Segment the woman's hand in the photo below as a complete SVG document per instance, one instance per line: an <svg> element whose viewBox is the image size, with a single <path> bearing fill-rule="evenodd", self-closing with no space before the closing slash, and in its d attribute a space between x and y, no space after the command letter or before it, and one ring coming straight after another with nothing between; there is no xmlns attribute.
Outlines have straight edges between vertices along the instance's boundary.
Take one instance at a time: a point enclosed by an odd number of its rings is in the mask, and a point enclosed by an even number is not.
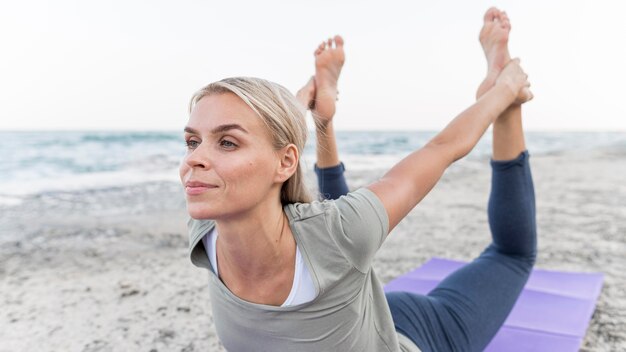
<svg viewBox="0 0 626 352"><path fill-rule="evenodd" d="M528 80L528 76L521 67L519 57L510 61L501 72L496 81L496 85L501 85L507 87L511 92L515 98L513 105L520 105L532 99L533 95L529 88L531 83Z"/></svg>
<svg viewBox="0 0 626 352"><path fill-rule="evenodd" d="M397 164L379 180L368 186L379 198L387 212L389 223L389 230L393 229L430 191L439 180L449 165L468 154L473 148L490 125L507 109L513 104L521 104L533 98L529 88L527 76L519 65L519 59L510 61L497 78L494 86L481 96L477 102L462 112L455 118L438 134L422 148L412 153Z"/></svg>

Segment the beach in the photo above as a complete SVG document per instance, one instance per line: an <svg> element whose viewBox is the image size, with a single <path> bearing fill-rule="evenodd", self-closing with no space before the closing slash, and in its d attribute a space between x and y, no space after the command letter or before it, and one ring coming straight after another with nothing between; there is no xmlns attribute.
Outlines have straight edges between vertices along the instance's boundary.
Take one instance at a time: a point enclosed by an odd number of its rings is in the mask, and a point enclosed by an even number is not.
<svg viewBox="0 0 626 352"><path fill-rule="evenodd" d="M187 254L186 212L182 187L173 180L159 180L115 187L37 193L21 197L20 202L0 204L0 351L224 351L216 335L211 313L207 271L192 266ZM536 268L555 270L605 273L604 286L580 351L626 351L626 182L626 149L598 147L590 150L572 152L560 151L534 155L531 148L531 166L535 184L539 249ZM373 265L382 282L386 282L422 264L434 256L468 261L479 254L489 241L486 207L490 184L489 160L486 156L460 161L452 166L433 190L394 230L377 255ZM346 174L351 189L365 186L382 175L385 169L353 170L348 162ZM309 171L308 180L313 188L314 176Z"/></svg>

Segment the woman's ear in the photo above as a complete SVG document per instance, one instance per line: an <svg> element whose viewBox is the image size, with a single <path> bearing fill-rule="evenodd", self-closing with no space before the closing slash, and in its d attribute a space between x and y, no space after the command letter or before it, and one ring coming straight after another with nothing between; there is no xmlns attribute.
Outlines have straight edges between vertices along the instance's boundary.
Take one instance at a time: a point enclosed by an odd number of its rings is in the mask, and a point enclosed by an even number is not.
<svg viewBox="0 0 626 352"><path fill-rule="evenodd" d="M278 151L279 162L276 177L276 182L282 183L286 181L297 171L299 163L299 153L297 147L293 144L289 144Z"/></svg>

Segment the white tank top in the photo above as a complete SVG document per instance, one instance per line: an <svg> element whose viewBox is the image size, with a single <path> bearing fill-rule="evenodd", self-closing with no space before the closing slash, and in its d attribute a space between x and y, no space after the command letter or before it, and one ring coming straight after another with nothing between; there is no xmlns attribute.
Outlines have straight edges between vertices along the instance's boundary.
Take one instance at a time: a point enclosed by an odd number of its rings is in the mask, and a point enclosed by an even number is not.
<svg viewBox="0 0 626 352"><path fill-rule="evenodd" d="M293 283L291 290L287 298L281 307L293 306L312 301L316 296L315 287L310 273L302 258L299 248L296 245L296 250L295 271ZM219 278L216 250L216 241L218 236L215 226L202 239L207 255L216 274Z"/></svg>

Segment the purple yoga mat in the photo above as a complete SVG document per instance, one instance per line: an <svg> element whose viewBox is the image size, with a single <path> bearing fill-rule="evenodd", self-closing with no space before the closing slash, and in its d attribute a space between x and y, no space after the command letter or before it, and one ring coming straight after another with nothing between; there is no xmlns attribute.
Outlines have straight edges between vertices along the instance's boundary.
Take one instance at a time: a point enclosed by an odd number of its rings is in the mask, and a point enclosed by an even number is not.
<svg viewBox="0 0 626 352"><path fill-rule="evenodd" d="M540 352L547 351L574 352L579 350L601 289L604 275L597 273L579 273L542 270L533 270L531 275L515 306L502 327L485 350L491 352L506 352L529 351ZM422 266L391 281L385 287L385 292L404 291L426 294L434 288L444 277L467 263L438 258L433 258Z"/></svg>

